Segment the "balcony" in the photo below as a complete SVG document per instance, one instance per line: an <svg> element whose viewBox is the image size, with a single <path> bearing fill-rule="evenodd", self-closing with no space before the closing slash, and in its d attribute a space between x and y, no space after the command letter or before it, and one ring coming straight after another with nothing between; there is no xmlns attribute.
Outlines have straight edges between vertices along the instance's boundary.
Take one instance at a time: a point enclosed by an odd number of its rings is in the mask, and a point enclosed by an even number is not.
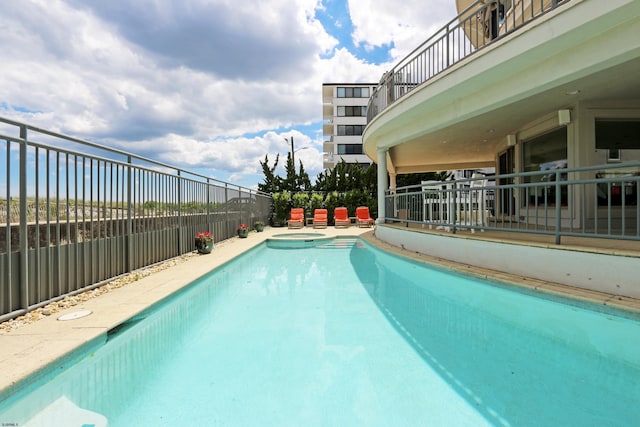
<svg viewBox="0 0 640 427"><path fill-rule="evenodd" d="M366 154L376 162L379 149L388 151L388 171L393 174L399 174L464 168L469 169L495 166L496 153L507 148L510 136L523 137L543 119L555 120L555 125L567 125L558 117L561 111L569 110L570 120L582 120L592 108L635 108L635 101L640 98L640 86L634 81L640 70L638 29L639 5L636 1L606 2L594 0L533 1L542 6L529 9L526 21L521 19L525 8L507 15L496 38L479 43L480 35L468 35L469 28L486 9L476 2L427 40L382 77L370 101L368 123L363 138ZM514 1L514 8L528 2Z"/></svg>

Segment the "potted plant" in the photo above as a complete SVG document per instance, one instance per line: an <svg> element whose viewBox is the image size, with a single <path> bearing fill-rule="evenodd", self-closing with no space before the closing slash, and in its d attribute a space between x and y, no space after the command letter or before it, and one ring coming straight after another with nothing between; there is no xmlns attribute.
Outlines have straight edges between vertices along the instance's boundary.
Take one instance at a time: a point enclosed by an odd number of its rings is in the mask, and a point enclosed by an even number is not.
<svg viewBox="0 0 640 427"><path fill-rule="evenodd" d="M200 232L196 233L195 238L195 246L198 252L202 254L207 254L211 252L214 246L214 242L213 235L209 231L205 232Z"/></svg>
<svg viewBox="0 0 640 427"><path fill-rule="evenodd" d="M238 228L237 229L237 235L241 238L246 238L248 235L248 225L246 224L239 224Z"/></svg>
<svg viewBox="0 0 640 427"><path fill-rule="evenodd" d="M254 227L257 232L262 232L264 229L265 223L262 221L255 221L254 223Z"/></svg>

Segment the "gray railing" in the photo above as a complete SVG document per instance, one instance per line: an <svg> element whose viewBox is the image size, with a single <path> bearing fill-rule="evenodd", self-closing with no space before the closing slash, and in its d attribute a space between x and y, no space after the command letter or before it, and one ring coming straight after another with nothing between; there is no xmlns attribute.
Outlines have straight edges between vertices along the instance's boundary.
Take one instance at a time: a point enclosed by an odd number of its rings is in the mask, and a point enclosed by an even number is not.
<svg viewBox="0 0 640 427"><path fill-rule="evenodd" d="M405 57L392 69L383 75L369 101L367 116L368 123L390 105L423 83L431 79L476 52L563 4L567 3L571 0L525 0L521 1L493 0L477 0L461 13Z"/></svg>
<svg viewBox="0 0 640 427"><path fill-rule="evenodd" d="M92 288L118 276L189 252L194 250L194 237L197 232L210 231L218 242L235 236L238 224L270 219L271 196L251 189L217 180L135 155L0 117L0 321L16 316L62 297Z"/></svg>
<svg viewBox="0 0 640 427"><path fill-rule="evenodd" d="M492 176L476 176L472 178L453 181L432 181L388 191L385 197L386 222L402 222L407 225L444 229L454 233L458 230L492 230L553 235L557 244L561 243L561 236L608 238L627 240L640 240L640 161L569 169L561 169Z"/></svg>

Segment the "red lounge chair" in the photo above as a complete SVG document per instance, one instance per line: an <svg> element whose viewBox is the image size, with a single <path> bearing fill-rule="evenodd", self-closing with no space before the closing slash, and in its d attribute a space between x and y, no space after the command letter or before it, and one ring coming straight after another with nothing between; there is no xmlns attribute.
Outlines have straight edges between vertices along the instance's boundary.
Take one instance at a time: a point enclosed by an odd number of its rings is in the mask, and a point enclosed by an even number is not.
<svg viewBox="0 0 640 427"><path fill-rule="evenodd" d="M290 218L288 221L288 228L300 228L304 227L305 218L304 217L304 208L291 208Z"/></svg>
<svg viewBox="0 0 640 427"><path fill-rule="evenodd" d="M314 228L326 228L328 223L328 213L327 209L315 209L314 213L313 224Z"/></svg>
<svg viewBox="0 0 640 427"><path fill-rule="evenodd" d="M336 207L334 211L334 221L335 227L349 227L350 225L350 220L348 216L348 211L346 207Z"/></svg>
<svg viewBox="0 0 640 427"><path fill-rule="evenodd" d="M356 225L359 227L370 227L374 224L374 220L370 217L369 208L365 206L356 208Z"/></svg>

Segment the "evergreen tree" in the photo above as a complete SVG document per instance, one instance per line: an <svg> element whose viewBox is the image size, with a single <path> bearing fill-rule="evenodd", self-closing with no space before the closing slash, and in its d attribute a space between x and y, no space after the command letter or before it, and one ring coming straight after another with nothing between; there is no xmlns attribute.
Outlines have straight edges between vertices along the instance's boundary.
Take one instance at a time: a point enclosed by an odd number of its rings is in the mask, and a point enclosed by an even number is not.
<svg viewBox="0 0 640 427"><path fill-rule="evenodd" d="M419 185L423 181L445 181L451 177L451 173L447 171L443 171L439 172L430 172L422 173L406 174L398 175L396 179L396 187L402 187L414 185Z"/></svg>
<svg viewBox="0 0 640 427"><path fill-rule="evenodd" d="M349 169L344 159L338 164L335 167L337 177L336 186L336 190L340 192L346 192L349 188Z"/></svg>
<svg viewBox="0 0 640 427"><path fill-rule="evenodd" d="M292 159L290 152L287 157L286 168L286 177L283 182L281 191L298 192L298 179Z"/></svg>
<svg viewBox="0 0 640 427"><path fill-rule="evenodd" d="M377 167L374 165L369 165L364 171L362 177L362 189L368 193L376 197L377 191Z"/></svg>
<svg viewBox="0 0 640 427"><path fill-rule="evenodd" d="M313 189L310 179L303 166L302 161L300 161L300 164L298 178L298 189L300 189L303 191L309 191Z"/></svg>
<svg viewBox="0 0 640 427"><path fill-rule="evenodd" d="M264 162L260 161L260 165L261 165L264 176L264 183L258 185L258 190L262 191L266 193L273 193L279 191L280 182L280 178L275 175L275 170L278 164L279 160L279 154L276 155L275 161L273 167L270 167L269 164L268 153L265 157Z"/></svg>

